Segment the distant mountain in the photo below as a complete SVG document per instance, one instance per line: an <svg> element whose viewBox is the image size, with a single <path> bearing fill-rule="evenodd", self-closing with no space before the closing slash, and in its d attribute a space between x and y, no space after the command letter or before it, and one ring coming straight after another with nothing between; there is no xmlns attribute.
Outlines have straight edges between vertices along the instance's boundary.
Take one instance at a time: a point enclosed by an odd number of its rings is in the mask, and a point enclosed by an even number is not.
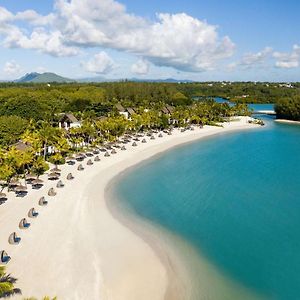
<svg viewBox="0 0 300 300"><path fill-rule="evenodd" d="M48 73L50 72L44 73L38 73L34 72L32 73L28 73L19 79L14 82L23 83L46 83L53 82L62 83L66 83L75 82L75 80L74 80L60 76L54 73Z"/></svg>
<svg viewBox="0 0 300 300"><path fill-rule="evenodd" d="M73 82L86 83L112 82L128 81L135 82L148 82L175 83L179 83L194 82L191 80L179 80L171 78L163 79L155 79L133 78L127 78L111 79L99 76L95 77L85 78L80 78L75 80L63 77L58 75L54 73L41 73L31 72L33 73L28 73L19 79L14 82L21 83L49 83L53 82L62 83L69 83Z"/></svg>

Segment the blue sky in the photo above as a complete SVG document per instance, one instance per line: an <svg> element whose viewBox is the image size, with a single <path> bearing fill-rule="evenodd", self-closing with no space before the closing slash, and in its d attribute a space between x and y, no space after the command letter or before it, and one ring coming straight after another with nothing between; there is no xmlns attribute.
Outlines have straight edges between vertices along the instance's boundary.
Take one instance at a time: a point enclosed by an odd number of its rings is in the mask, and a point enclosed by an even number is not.
<svg viewBox="0 0 300 300"><path fill-rule="evenodd" d="M201 0L195 1L163 0L142 1L132 0L25 0L0 0L0 79L13 79L27 72L36 71L40 72L49 71L73 78L101 76L108 78L167 78L190 79L203 81L211 80L300 81L300 19L297 14L300 10L300 1L293 0L281 1Z"/></svg>

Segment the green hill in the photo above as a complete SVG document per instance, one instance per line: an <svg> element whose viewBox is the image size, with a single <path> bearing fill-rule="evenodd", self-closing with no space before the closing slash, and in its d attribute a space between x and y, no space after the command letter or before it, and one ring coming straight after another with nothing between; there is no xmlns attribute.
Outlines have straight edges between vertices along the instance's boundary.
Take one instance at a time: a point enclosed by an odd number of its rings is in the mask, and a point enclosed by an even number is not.
<svg viewBox="0 0 300 300"><path fill-rule="evenodd" d="M74 80L60 76L54 73L51 73L48 72L44 73L29 73L15 81L21 83L27 83L25 82L32 83L52 83L50 82L64 83L75 82Z"/></svg>

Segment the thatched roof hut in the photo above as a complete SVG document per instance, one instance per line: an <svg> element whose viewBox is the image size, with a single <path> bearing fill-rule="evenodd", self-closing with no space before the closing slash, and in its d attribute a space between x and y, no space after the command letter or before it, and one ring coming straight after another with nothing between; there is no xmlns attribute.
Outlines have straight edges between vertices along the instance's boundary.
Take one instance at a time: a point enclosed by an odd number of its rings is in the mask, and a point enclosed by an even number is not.
<svg viewBox="0 0 300 300"><path fill-rule="evenodd" d="M26 218L23 218L19 223L19 228L22 229L28 229L30 227L30 223L27 222Z"/></svg>
<svg viewBox="0 0 300 300"><path fill-rule="evenodd" d="M74 175L73 177L72 173L69 173L66 178L67 180L71 180L74 179Z"/></svg>
<svg viewBox="0 0 300 300"><path fill-rule="evenodd" d="M45 200L45 197L41 197L39 200L39 205L42 206L46 206L48 203L49 202Z"/></svg>
<svg viewBox="0 0 300 300"><path fill-rule="evenodd" d="M10 235L8 239L9 244L14 245L18 244L21 240L21 238L17 236L16 232L14 232L11 234Z"/></svg>
<svg viewBox="0 0 300 300"><path fill-rule="evenodd" d="M11 259L11 258L7 253L5 250L2 250L0 253L0 258L1 264L7 264Z"/></svg>
<svg viewBox="0 0 300 300"><path fill-rule="evenodd" d="M50 197L56 196L57 193L56 192L54 189L55 188L50 188L48 192L48 196L52 196Z"/></svg>
<svg viewBox="0 0 300 300"><path fill-rule="evenodd" d="M31 218L36 218L38 216L38 212L35 211L35 208L31 208L28 213L28 217Z"/></svg>

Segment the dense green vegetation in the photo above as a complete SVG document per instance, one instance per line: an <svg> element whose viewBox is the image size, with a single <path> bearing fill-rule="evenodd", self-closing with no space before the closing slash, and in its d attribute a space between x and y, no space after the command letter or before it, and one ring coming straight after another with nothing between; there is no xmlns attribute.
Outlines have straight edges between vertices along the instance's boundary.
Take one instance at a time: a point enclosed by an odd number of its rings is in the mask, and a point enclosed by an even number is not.
<svg viewBox="0 0 300 300"><path fill-rule="evenodd" d="M275 105L275 109L277 116L277 118L282 119L287 119L291 120L300 121L300 96L297 96L293 97L280 99Z"/></svg>

